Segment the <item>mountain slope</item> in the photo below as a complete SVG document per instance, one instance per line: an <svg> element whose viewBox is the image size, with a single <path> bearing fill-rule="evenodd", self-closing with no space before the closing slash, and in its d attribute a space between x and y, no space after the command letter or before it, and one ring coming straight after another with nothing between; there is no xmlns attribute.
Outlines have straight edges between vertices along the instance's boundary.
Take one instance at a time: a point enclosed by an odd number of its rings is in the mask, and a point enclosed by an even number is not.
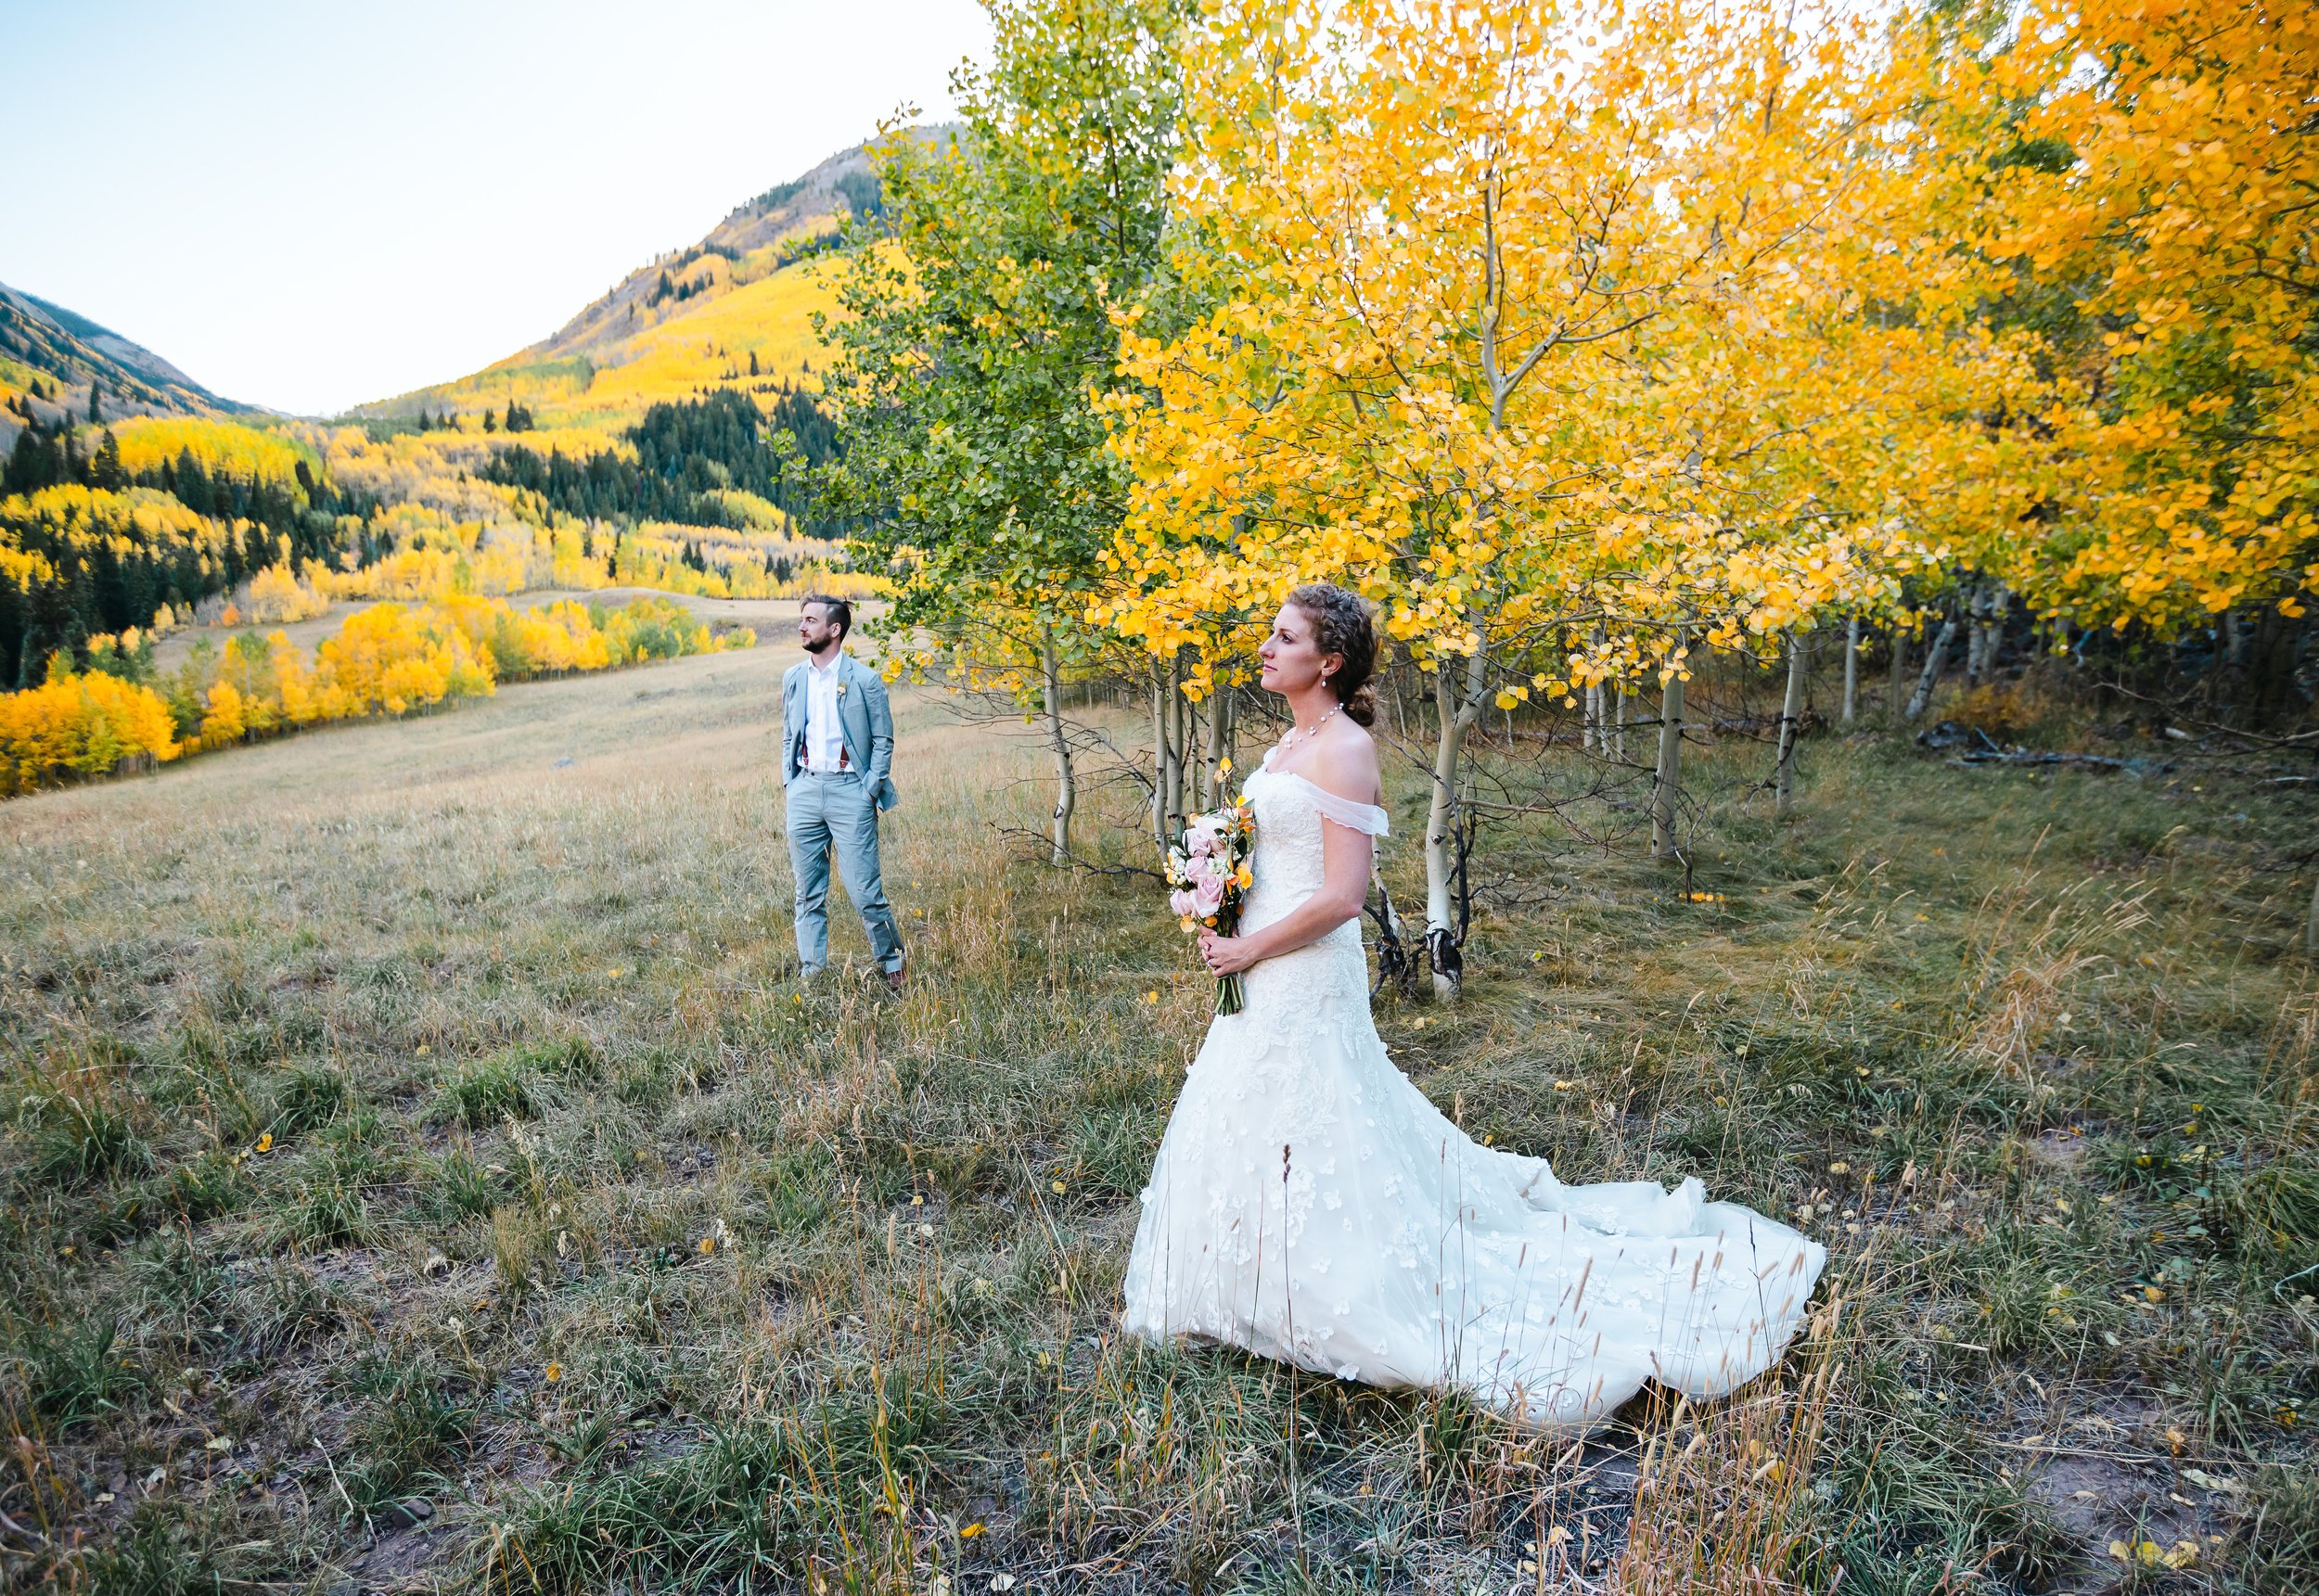
<svg viewBox="0 0 2319 1596"><path fill-rule="evenodd" d="M640 267L549 338L510 358L508 365L530 364L599 354L647 327L675 318L693 299L761 280L809 255L819 239L834 231L852 211L859 197L876 190L865 147L858 146L828 159L800 178L779 185L736 209L695 246ZM694 291L678 300L677 289L690 286Z"/></svg>
<svg viewBox="0 0 2319 1596"><path fill-rule="evenodd" d="M70 310L0 283L0 444L11 442L25 406L45 422L66 414L86 417L92 383L102 389L97 405L106 420L132 415L204 415L244 409L208 390L160 355ZM30 397L36 382L44 398Z"/></svg>
<svg viewBox="0 0 2319 1596"><path fill-rule="evenodd" d="M471 376L356 407L354 418L396 422L522 405L545 428L611 428L634 422L653 402L686 399L716 387L737 386L763 395L808 377L815 350L811 318L836 306L833 293L815 262L849 215L880 203L866 145L852 147L734 210L695 245L638 267L551 336ZM947 125L911 129L911 136L930 140L950 135Z"/></svg>

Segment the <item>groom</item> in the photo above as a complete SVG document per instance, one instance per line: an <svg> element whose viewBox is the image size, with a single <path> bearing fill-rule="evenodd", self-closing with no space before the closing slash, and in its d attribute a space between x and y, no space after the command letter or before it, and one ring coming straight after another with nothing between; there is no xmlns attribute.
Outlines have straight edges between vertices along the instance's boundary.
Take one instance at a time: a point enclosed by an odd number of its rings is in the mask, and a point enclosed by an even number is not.
<svg viewBox="0 0 2319 1596"><path fill-rule="evenodd" d="M880 677L842 650L852 619L851 605L839 598L814 594L803 601L798 632L808 658L788 670L783 682L783 779L787 796L787 825L795 878L795 932L803 976L816 976L826 964L829 857L834 850L848 896L860 914L885 980L898 993L903 984L904 954L881 881L877 812L893 806L899 797L889 776L895 740L887 693Z"/></svg>

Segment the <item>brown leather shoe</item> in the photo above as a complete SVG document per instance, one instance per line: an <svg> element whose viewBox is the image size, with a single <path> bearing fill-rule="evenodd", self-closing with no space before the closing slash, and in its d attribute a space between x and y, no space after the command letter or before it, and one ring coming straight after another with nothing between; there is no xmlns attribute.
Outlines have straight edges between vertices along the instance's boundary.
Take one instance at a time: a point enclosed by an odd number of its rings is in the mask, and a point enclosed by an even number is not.
<svg viewBox="0 0 2319 1596"><path fill-rule="evenodd" d="M890 991L899 996L904 989L906 967L881 972Z"/></svg>

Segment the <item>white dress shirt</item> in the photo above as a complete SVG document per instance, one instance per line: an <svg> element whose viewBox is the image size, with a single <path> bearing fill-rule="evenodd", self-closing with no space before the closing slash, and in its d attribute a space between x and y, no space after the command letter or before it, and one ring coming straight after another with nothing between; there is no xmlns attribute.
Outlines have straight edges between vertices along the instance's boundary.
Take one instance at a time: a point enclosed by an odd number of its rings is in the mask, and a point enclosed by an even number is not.
<svg viewBox="0 0 2319 1596"><path fill-rule="evenodd" d="M839 654L834 653L827 667L809 661L808 696L804 769L818 772L835 772L844 767L844 747L839 711Z"/></svg>

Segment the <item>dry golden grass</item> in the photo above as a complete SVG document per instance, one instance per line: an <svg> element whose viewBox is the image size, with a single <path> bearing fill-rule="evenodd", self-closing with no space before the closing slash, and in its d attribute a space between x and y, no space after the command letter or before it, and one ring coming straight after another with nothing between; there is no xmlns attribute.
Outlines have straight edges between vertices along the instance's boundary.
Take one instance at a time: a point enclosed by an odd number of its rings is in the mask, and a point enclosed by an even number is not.
<svg viewBox="0 0 2319 1596"><path fill-rule="evenodd" d="M916 977L899 1002L861 981L797 987L771 729L788 646L770 616L760 650L517 688L446 715L330 730L0 808L1 1261L13 1283L0 1318L0 1555L8 1579L74 1589L885 1590L1131 1589L1937 1591L2136 1587L2292 1591L2319 1551L2303 1414L2318 1402L2319 1166L2313 1156L2314 987L2293 948L2302 893L2277 864L2309 819L2291 790L1950 771L1888 743L1813 747L1798 824L1715 798L1691 902L1656 868L1522 827L1495 836L1463 1007L1380 1003L1394 1057L1474 1134L1553 1157L1569 1180L1702 1174L1718 1193L1800 1219L1836 1255L1814 1334L1773 1380L1704 1411L1649 1405L1589 1444L1513 1432L1455 1398L1363 1391L1220 1352L1124 1345L1110 1332L1136 1193L1205 1014L1206 991L1147 884L1023 863L999 830L1038 827L1047 801L1037 740L961 722L938 696L901 693L902 790L885 851ZM1090 850L1139 858L1130 790L1091 798ZM1761 758L1749 743L1701 755L1703 791L1730 791ZM1423 790L1396 768L1391 807L1404 830ZM837 909L838 953L866 963L859 925ZM1405 837L1388 855L1397 893L1416 866Z"/></svg>

